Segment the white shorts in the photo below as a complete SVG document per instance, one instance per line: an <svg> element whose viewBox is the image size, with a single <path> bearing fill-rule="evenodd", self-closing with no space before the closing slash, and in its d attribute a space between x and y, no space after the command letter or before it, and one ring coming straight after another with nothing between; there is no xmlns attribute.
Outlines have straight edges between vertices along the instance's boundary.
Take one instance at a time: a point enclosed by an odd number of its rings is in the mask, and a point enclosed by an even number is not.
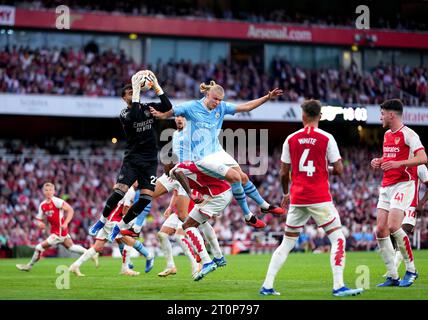
<svg viewBox="0 0 428 320"><path fill-rule="evenodd" d="M65 236L59 236L55 234L51 234L47 239L47 243L51 246L58 245L56 244L61 244L67 239L71 239L70 235L68 234Z"/></svg>
<svg viewBox="0 0 428 320"><path fill-rule="evenodd" d="M377 206L377 208L383 209L387 211L391 209L398 209L404 211L409 208L414 198L415 194L415 185L414 181L408 181L404 182L401 182L393 185L380 188L379 193L379 200Z"/></svg>
<svg viewBox="0 0 428 320"><path fill-rule="evenodd" d="M231 190L228 190L219 195L214 197L210 197L200 204L196 204L192 210L189 215L192 219L202 224L214 216L219 216L222 212L230 203L233 197Z"/></svg>
<svg viewBox="0 0 428 320"><path fill-rule="evenodd" d="M239 167L239 165L233 157L223 150L217 152L207 156L199 161L195 162L195 164L198 168L202 172L213 177L223 179L226 175L226 174L230 167Z"/></svg>
<svg viewBox="0 0 428 320"><path fill-rule="evenodd" d="M411 207L404 211L404 216L405 214L402 224L409 224L413 226L414 228L416 225L416 212L415 207Z"/></svg>
<svg viewBox="0 0 428 320"><path fill-rule="evenodd" d="M164 222L162 226L168 227L176 230L180 227L181 227L183 223L179 218L177 214L173 213L169 215L169 216Z"/></svg>
<svg viewBox="0 0 428 320"><path fill-rule="evenodd" d="M292 232L301 232L303 228L311 216L319 227L324 228L325 231L341 226L340 217L336 208L331 202L326 202L328 203L323 203L305 206L296 206L290 205L286 220L286 226L285 231Z"/></svg>
<svg viewBox="0 0 428 320"><path fill-rule="evenodd" d="M186 196L187 198L187 193L178 181L169 177L164 173L162 176L157 179L168 192L170 192L173 190L177 190L177 194L181 196Z"/></svg>
<svg viewBox="0 0 428 320"><path fill-rule="evenodd" d="M113 227L117 224L115 222L111 221L107 221L102 229L98 231L97 235L95 236L95 240L106 240L108 236L112 231ZM121 237L123 236L119 233L116 238L117 239L123 238Z"/></svg>

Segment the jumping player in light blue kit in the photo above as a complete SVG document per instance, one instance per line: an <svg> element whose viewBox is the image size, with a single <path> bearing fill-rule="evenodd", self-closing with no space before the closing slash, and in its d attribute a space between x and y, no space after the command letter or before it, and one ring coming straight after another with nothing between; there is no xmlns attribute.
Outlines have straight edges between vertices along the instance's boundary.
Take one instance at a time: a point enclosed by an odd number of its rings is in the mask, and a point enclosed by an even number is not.
<svg viewBox="0 0 428 320"><path fill-rule="evenodd" d="M167 118L173 116L182 116L186 118L189 128L187 133L190 138L190 144L192 155L192 160L201 171L213 177L223 179L231 183L233 195L242 209L245 217L246 223L256 228L263 228L267 225L255 216L249 209L246 199L246 195L253 199L260 206L263 213L271 213L280 215L285 213L284 209L277 207L271 205L264 200L248 177L241 169L239 165L222 147L219 142L218 137L225 115L241 112L248 112L258 107L268 101L276 98L283 94L282 90L277 88L271 91L263 97L238 105L231 103L222 101L224 97L224 89L213 81L208 85L201 83L200 88L201 92L205 94L205 97L199 100L189 101L179 105L174 106L170 111L163 113L159 112L152 108L151 111L154 116L160 118Z"/></svg>

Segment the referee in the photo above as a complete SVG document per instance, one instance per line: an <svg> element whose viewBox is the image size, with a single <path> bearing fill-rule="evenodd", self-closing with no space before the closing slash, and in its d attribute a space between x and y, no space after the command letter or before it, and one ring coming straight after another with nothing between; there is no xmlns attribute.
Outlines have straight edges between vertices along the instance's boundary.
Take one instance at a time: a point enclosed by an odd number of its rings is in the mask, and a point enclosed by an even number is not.
<svg viewBox="0 0 428 320"><path fill-rule="evenodd" d="M119 233L121 229L128 228L128 223L138 216L145 207L151 202L155 184L158 161L157 155L158 151L156 128L156 120L150 112L150 107L156 108L165 112L171 109L172 105L160 86L154 74L150 71L149 76L153 88L161 102L140 103L140 95L141 87L147 80L142 71L138 71L132 78L132 85L129 84L124 87L121 94L123 100L127 103L127 107L120 113L120 119L127 138L126 147L122 165L116 183L110 196L107 200L100 219L89 229L89 234L95 236L100 229L104 227L107 218L118 203L122 199L129 188L136 181L138 181L138 188L141 189L139 200L133 204L119 224L115 226L109 235L108 239L111 243Z"/></svg>

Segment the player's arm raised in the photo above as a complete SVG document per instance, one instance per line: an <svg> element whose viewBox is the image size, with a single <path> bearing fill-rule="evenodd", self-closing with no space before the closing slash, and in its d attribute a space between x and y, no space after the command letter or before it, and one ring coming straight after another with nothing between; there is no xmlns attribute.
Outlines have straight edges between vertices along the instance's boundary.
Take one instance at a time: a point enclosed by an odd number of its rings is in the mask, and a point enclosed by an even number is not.
<svg viewBox="0 0 428 320"><path fill-rule="evenodd" d="M283 94L282 90L278 88L276 88L271 91L270 91L264 96L260 98L252 100L248 102L241 104L237 105L236 108L235 112L248 112L260 106L266 102L270 100L271 100L275 99Z"/></svg>
<svg viewBox="0 0 428 320"><path fill-rule="evenodd" d="M160 99L162 103L153 103L151 104L152 108L162 112L166 112L172 109L172 104L168 98L159 84L157 79L155 75L152 71L149 71L149 77L153 84L153 86L152 87L156 94Z"/></svg>
<svg viewBox="0 0 428 320"><path fill-rule="evenodd" d="M61 226L61 228L66 229L71 221L74 215L74 210L68 203L64 201L63 204L62 208L65 212L66 214L66 218L64 222Z"/></svg>

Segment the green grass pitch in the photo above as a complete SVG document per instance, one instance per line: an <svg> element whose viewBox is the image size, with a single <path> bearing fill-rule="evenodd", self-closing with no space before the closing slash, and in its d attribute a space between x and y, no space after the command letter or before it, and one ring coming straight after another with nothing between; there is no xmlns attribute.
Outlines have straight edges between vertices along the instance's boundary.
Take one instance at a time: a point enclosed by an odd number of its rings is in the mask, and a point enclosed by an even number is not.
<svg viewBox="0 0 428 320"><path fill-rule="evenodd" d="M228 266L216 270L197 283L191 279L189 264L184 256L175 257L178 271L177 275L161 278L156 275L165 268L165 261L162 257L155 259L155 266L150 273L144 274L145 258L133 258L136 269L142 273L136 277L128 277L119 275L121 260L108 257L100 257L100 268L95 270L93 262L89 260L80 270L87 276L79 278L70 274L70 289L56 289L56 278L61 275L56 273L56 266L61 265L70 265L75 259L45 258L38 262L30 272L23 272L16 269L15 264L28 262L28 259L0 259L0 299L50 299L94 299L106 300L111 299L128 300L132 299L161 300L177 299L182 300L227 300L286 299L290 300L301 299L344 299L331 297L332 279L328 254L314 254L292 253L276 279L275 287L282 295L277 297L265 297L258 294L268 267L271 255L245 255L227 256ZM362 274L356 272L358 266L365 265L370 273L369 289L360 296L345 299L366 299L370 300L383 299L407 300L428 299L428 250L415 251L415 260L420 276L411 288L376 288L376 284L383 280L382 276L385 270L379 254L375 252L348 252L344 280L349 287L354 287L357 279ZM401 277L404 272L403 264L400 269Z"/></svg>

